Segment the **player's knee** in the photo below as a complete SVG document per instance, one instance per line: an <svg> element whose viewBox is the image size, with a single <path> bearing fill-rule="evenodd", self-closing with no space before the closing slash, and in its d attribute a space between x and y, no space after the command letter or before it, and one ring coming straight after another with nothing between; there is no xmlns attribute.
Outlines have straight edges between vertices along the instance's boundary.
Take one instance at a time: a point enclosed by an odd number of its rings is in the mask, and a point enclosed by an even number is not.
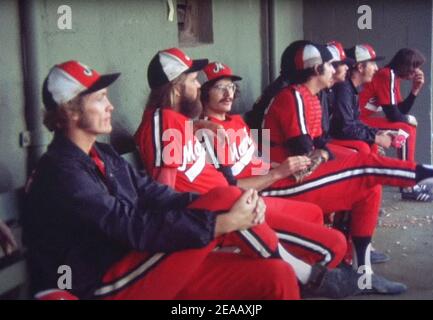
<svg viewBox="0 0 433 320"><path fill-rule="evenodd" d="M239 188L235 187L217 187L212 189L205 194L201 196L196 200L189 205L189 208L195 208L219 211L220 210L229 210L242 194L242 192Z"/></svg>
<svg viewBox="0 0 433 320"><path fill-rule="evenodd" d="M410 135L415 133L416 131L416 127L410 125L406 123L402 123L404 122L400 123L399 124L399 129L401 129L405 131Z"/></svg>
<svg viewBox="0 0 433 320"><path fill-rule="evenodd" d="M232 186L227 186L229 187L218 187L214 188L207 193L206 195L208 195L218 200L228 202L234 202L242 195L242 191L240 188Z"/></svg>
<svg viewBox="0 0 433 320"><path fill-rule="evenodd" d="M324 217L322 209L319 206L312 203L309 203L309 207L308 209L311 214L311 215L313 218L313 223L317 223L318 224L323 225L324 221Z"/></svg>
<svg viewBox="0 0 433 320"><path fill-rule="evenodd" d="M345 235L341 232L337 230L329 230L331 231L327 237L330 245L330 249L332 253L331 261L330 261L328 265L331 269L332 268L336 267L343 259L347 251L347 239Z"/></svg>
<svg viewBox="0 0 433 320"><path fill-rule="evenodd" d="M287 300L298 299L300 298L298 282L294 271L292 267L285 262L281 260L275 259L266 260L268 265L265 272L261 273L264 289L263 291L266 299L279 300Z"/></svg>
<svg viewBox="0 0 433 320"><path fill-rule="evenodd" d="M361 153L366 154L370 154L372 151L371 147L367 144L366 143L363 143L359 144L358 152Z"/></svg>

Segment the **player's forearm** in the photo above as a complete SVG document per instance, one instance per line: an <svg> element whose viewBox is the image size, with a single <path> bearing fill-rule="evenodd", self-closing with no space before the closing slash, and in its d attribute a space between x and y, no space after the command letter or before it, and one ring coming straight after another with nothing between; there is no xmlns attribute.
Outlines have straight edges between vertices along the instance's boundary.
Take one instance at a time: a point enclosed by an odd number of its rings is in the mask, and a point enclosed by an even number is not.
<svg viewBox="0 0 433 320"><path fill-rule="evenodd" d="M251 189L249 188L256 189L257 191L261 191L266 188L270 186L277 181L282 178L284 178L278 175L278 171L274 170L271 170L271 171L264 175L254 176L237 180L237 186L243 189Z"/></svg>
<svg viewBox="0 0 433 320"><path fill-rule="evenodd" d="M397 105L401 113L405 114L409 113L415 101L416 97L413 93L410 93L406 99Z"/></svg>
<svg viewBox="0 0 433 320"><path fill-rule="evenodd" d="M215 237L217 237L230 232L237 231L236 226L232 216L228 213L224 213L217 216L216 220L215 229L215 234L214 232Z"/></svg>

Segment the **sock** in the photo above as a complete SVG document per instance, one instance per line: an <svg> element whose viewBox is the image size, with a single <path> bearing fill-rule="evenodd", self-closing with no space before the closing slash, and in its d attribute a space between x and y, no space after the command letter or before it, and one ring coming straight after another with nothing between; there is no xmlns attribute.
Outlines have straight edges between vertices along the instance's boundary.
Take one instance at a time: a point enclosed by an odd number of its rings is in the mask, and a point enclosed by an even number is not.
<svg viewBox="0 0 433 320"><path fill-rule="evenodd" d="M403 188L400 188L400 192L403 193L409 193L413 192L414 188L412 187L407 187Z"/></svg>
<svg viewBox="0 0 433 320"><path fill-rule="evenodd" d="M308 264L292 255L279 243L278 246L278 254L280 258L286 262L291 265L291 266L294 270L297 278L302 284L306 284L310 278L312 267Z"/></svg>
<svg viewBox="0 0 433 320"><path fill-rule="evenodd" d="M418 183L423 180L430 178L433 178L433 166L427 165L417 165L416 168L416 182ZM431 182L433 183L433 179L430 180L432 180Z"/></svg>
<svg viewBox="0 0 433 320"><path fill-rule="evenodd" d="M354 255L353 253L353 268L356 272L360 266L366 266L366 268L371 268L370 254L371 250L371 237L352 237Z"/></svg>

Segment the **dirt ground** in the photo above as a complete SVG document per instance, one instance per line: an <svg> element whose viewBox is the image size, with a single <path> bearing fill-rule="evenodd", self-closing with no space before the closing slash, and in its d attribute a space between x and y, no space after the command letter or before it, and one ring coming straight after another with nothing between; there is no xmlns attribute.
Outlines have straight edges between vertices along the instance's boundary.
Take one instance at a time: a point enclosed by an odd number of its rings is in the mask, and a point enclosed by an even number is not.
<svg viewBox="0 0 433 320"><path fill-rule="evenodd" d="M400 200L400 195L397 188L386 187L384 190L382 212L378 225L373 244L376 249L385 252L391 256L391 260L383 264L375 265L372 269L377 273L386 276L387 278L405 283L408 287L408 291L404 294L396 296L385 296L375 295L355 297L358 299L402 299L433 300L433 203L423 203Z"/></svg>

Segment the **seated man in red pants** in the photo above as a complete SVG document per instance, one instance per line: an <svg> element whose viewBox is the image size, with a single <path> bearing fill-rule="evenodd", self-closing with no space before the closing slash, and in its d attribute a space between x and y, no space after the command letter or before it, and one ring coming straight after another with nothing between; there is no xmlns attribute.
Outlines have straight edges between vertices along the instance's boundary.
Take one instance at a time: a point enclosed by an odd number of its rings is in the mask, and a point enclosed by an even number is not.
<svg viewBox="0 0 433 320"><path fill-rule="evenodd" d="M371 82L365 85L359 96L360 114L361 121L370 126L384 130L404 130L408 135L406 143L399 151L398 155L400 159L415 161L416 140L417 130L417 119L409 113L424 84L424 74L421 68L425 61L425 58L422 53L415 49L407 48L403 48L396 53L388 65L378 71L374 76ZM432 186L420 184L412 188L402 189L402 198L407 200L428 201L432 200ZM408 96L403 100L401 93L400 86L401 80L407 80L412 81L412 89Z"/></svg>
<svg viewBox="0 0 433 320"><path fill-rule="evenodd" d="M200 86L196 78L198 72L193 72L187 63L192 60L177 48L159 51L151 61L148 70L148 80L151 91L142 122L135 137L148 172L158 181L174 187L178 191L193 191L201 193L211 192L216 187L228 187L230 183L236 184L206 161L206 153L193 132L191 119L201 112L198 96ZM266 209L266 224L238 233L240 239L231 239L223 244L238 246L241 240L248 244L259 255L265 258L271 255L280 257L294 268L299 281L304 285L308 285L318 265L334 268L341 261L346 241L341 233L323 227L323 219L317 219L317 214L321 215L321 210L315 205L282 199L265 198ZM346 283L341 279L327 277L329 285L343 293L351 282ZM288 165L283 165L274 173L283 176L294 170ZM276 248L268 245L266 239L271 238L274 233L279 241ZM341 273L341 269L332 269L324 273L332 275ZM322 294L332 297L332 293L322 289ZM248 250L242 243L241 252ZM270 248L263 251L264 245ZM311 219L312 211L315 218Z"/></svg>
<svg viewBox="0 0 433 320"><path fill-rule="evenodd" d="M337 157L340 155L345 156L357 151L357 144L360 142L352 141L344 145L340 145L338 141L333 140L330 133L331 126L331 122L334 116L334 109L336 96L334 88L337 84L346 81L349 66L353 66L353 60L347 57L342 44L337 41L333 41L327 44L327 48L332 55L332 64L335 70L330 87L321 90L318 95L322 109L322 124L323 138L328 142L328 146L332 152Z"/></svg>
<svg viewBox="0 0 433 320"><path fill-rule="evenodd" d="M242 191L221 188L201 196L191 193L178 193L166 186L154 182L149 176L138 173L108 145L96 142L96 137L112 132L111 117L114 108L108 99L107 87L116 80L119 74L102 75L77 61L69 61L53 67L44 82L43 99L47 110L44 122L54 134L54 139L41 159L26 188L25 212L23 218L23 235L28 255L33 291L57 288L61 275L70 277L66 283L68 291L80 298L99 299L299 299L299 287L292 267L280 259L261 259L244 255L213 253L213 249L232 237L232 232L262 225L265 209L262 199L252 190ZM316 289L321 290L325 273L316 271L311 278ZM70 270L65 274L58 270Z"/></svg>
<svg viewBox="0 0 433 320"><path fill-rule="evenodd" d="M397 131L380 130L376 127L370 126L362 122L360 118L358 90L361 86L370 84L378 68L375 61L380 60L371 46L367 44L362 44L354 47L348 50L348 56L354 60L355 62L350 71L349 79L334 86L335 97L334 110L331 126L331 133L334 138L333 143L345 146L351 146L355 148L360 152L368 153L372 151L377 152L377 145L386 148L393 146L402 151L402 155L406 153L406 143L399 145L395 143L398 136ZM403 199L411 199L426 202L432 202L433 198L426 187L419 186L401 189Z"/></svg>
<svg viewBox="0 0 433 320"><path fill-rule="evenodd" d="M386 184L404 187L412 186L425 178L424 171L428 171L431 177L431 168L413 163L370 155L357 154L329 161L331 154L321 139L321 107L316 94L331 84L334 70L330 63L331 55L323 47L307 44L299 47L289 46L290 51L282 56L289 61L284 64L287 68L284 72L289 76L293 86L281 90L273 99L265 113L264 128L270 130L271 161L283 162L289 156L310 154L312 158L318 159L316 169L300 183L286 179L275 184L261 195L276 196L294 197L298 200L309 201L319 205L325 213L343 210L352 210L352 219L350 232L354 245L354 257L360 265L369 264L370 255L369 251L371 239L374 232L381 196L381 185ZM390 294L405 291L401 285L387 284ZM407 170L413 174L410 182L400 174Z"/></svg>

